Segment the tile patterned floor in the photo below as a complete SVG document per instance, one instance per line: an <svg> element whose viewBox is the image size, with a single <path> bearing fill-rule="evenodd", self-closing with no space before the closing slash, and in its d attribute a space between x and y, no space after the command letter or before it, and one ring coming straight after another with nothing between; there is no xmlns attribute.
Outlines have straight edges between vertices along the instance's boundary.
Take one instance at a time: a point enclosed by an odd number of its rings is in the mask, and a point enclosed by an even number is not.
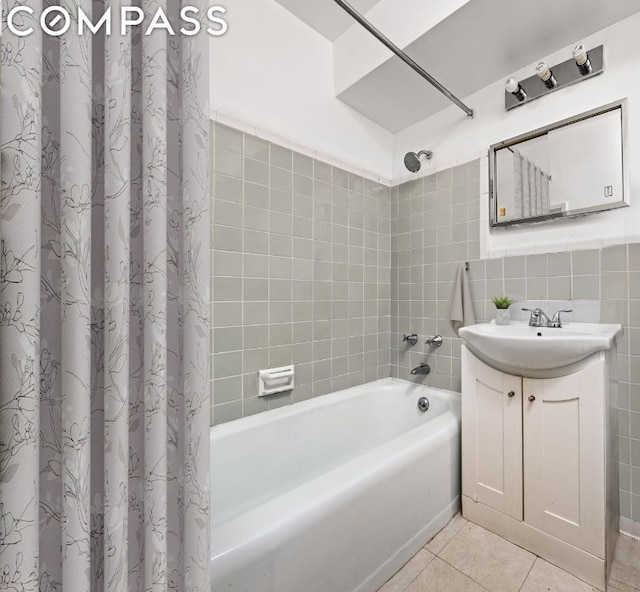
<svg viewBox="0 0 640 592"><path fill-rule="evenodd" d="M594 588L561 569L482 528L467 521L459 514L394 576L378 592L597 592ZM640 592L640 541L620 535L609 585L608 592Z"/></svg>

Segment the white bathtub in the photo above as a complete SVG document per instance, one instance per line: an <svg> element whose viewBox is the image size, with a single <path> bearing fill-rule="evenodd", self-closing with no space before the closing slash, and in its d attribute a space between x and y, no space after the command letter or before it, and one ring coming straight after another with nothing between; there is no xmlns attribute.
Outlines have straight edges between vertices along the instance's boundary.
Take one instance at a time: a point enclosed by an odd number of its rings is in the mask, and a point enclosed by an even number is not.
<svg viewBox="0 0 640 592"><path fill-rule="evenodd" d="M212 472L212 591L217 592L374 592L453 517L459 506L460 484L460 395L395 379L385 379L211 428ZM421 396L427 396L432 406L423 414L416 403Z"/></svg>

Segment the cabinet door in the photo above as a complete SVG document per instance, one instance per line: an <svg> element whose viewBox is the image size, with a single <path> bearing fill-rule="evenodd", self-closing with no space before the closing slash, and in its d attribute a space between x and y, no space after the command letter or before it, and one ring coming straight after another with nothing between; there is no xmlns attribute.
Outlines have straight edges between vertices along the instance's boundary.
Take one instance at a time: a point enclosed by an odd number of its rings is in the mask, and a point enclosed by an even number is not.
<svg viewBox="0 0 640 592"><path fill-rule="evenodd" d="M462 359L462 449L463 495L519 520L523 518L522 465L522 379L494 370L479 360L463 346Z"/></svg>
<svg viewBox="0 0 640 592"><path fill-rule="evenodd" d="M604 492L604 358L597 355L594 361L577 373L561 378L541 380L523 379L525 522L545 532L599 557L604 558L604 517L605 507Z"/></svg>

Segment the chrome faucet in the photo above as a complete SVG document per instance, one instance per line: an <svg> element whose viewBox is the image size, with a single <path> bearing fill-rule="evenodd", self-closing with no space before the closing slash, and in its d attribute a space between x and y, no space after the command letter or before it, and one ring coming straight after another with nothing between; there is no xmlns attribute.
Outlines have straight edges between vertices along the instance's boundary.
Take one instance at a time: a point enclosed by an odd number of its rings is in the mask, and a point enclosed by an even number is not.
<svg viewBox="0 0 640 592"><path fill-rule="evenodd" d="M430 374L431 370L430 366L426 363L422 363L417 367L411 370L410 374L414 376L419 375L426 375Z"/></svg>
<svg viewBox="0 0 640 592"><path fill-rule="evenodd" d="M541 308L533 308L535 309L522 308L523 311L526 311L531 313L529 321L529 326L534 327L562 328L562 324L560 315L563 313L570 313L574 311L570 310L560 310L555 312L551 320Z"/></svg>

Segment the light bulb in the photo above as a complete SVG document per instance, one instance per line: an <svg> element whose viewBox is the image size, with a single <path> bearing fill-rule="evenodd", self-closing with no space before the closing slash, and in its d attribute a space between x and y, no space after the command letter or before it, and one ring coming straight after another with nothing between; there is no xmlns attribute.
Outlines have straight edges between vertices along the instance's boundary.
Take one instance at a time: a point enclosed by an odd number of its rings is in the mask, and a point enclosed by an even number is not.
<svg viewBox="0 0 640 592"><path fill-rule="evenodd" d="M583 43L579 43L572 49L572 54L576 62L576 64L580 72L583 76L592 73L592 66L585 47Z"/></svg>
<svg viewBox="0 0 640 592"><path fill-rule="evenodd" d="M537 64L536 68L536 72L539 78L540 78L547 88L552 89L557 86L557 81L551 70L546 62L542 61Z"/></svg>
<svg viewBox="0 0 640 592"><path fill-rule="evenodd" d="M518 81L515 78L511 77L505 82L505 87L506 91L512 94L521 102L525 100L527 96L526 93Z"/></svg>

